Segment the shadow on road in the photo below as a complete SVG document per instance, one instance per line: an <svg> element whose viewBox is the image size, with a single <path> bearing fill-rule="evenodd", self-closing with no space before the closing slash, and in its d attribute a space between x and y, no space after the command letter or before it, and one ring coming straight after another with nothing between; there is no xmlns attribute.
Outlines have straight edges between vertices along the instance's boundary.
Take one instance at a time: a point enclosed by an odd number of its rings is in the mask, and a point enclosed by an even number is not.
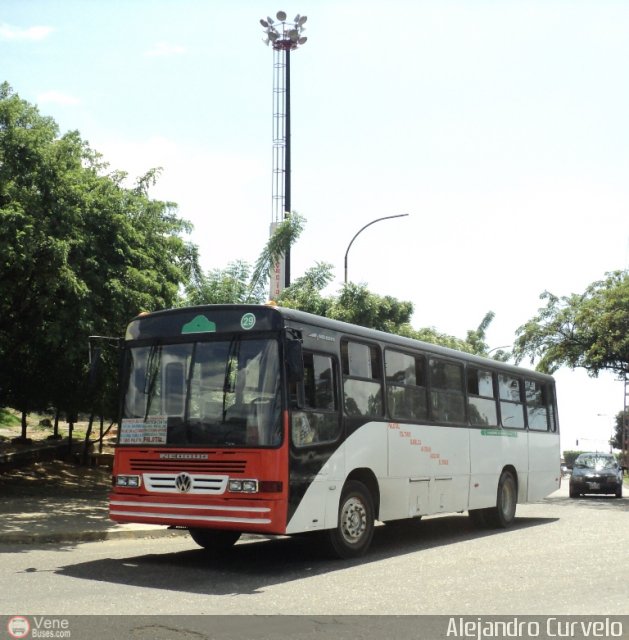
<svg viewBox="0 0 629 640"><path fill-rule="evenodd" d="M365 557L350 561L332 560L323 552L320 535L307 535L290 538L273 538L240 543L220 558L211 558L203 549L197 548L170 553L141 555L118 559L106 559L65 566L56 571L61 575L88 580L209 595L253 594L271 585L291 582L309 576L317 576L359 565L363 565L425 550L443 547L445 553L450 545L486 537L504 535L504 530L476 530L467 516L460 515L429 518L407 526L377 526L370 552ZM556 518L525 518L517 519L510 532L556 522Z"/></svg>

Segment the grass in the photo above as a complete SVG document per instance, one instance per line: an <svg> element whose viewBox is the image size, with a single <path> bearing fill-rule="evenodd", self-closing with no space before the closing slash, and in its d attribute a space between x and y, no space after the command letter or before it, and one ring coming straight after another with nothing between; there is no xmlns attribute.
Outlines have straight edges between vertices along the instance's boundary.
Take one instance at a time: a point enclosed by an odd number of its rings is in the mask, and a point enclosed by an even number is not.
<svg viewBox="0 0 629 640"><path fill-rule="evenodd" d="M27 415L27 438L33 438L38 440L43 439L48 435L52 435L53 431L53 427L40 425L40 421L45 417L53 421L54 417L46 414L33 413ZM0 408L0 428L15 430L15 435L19 435L18 428L21 432L21 413L11 408ZM73 433L73 439L78 440L84 439L87 427L87 422L75 423ZM68 426L66 422L60 420L59 425L59 434L63 437L68 437ZM96 422L93 427L92 438L98 433L98 426ZM0 438L0 440L9 440L14 436L5 436Z"/></svg>
<svg viewBox="0 0 629 640"><path fill-rule="evenodd" d="M20 417L10 410L4 408L0 408L0 427L13 427L21 425L21 421Z"/></svg>

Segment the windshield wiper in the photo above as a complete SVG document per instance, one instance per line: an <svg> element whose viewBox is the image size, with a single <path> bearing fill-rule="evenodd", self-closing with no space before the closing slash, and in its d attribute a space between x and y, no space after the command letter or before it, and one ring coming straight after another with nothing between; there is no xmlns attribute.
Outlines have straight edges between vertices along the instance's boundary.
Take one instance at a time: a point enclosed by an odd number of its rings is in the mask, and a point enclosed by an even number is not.
<svg viewBox="0 0 629 640"><path fill-rule="evenodd" d="M226 420L227 406L227 393L235 391L231 379L233 370L234 358L238 358L238 356L240 345L240 341L236 335L230 340L225 369L225 374L223 386L222 409L222 423L224 424Z"/></svg>
<svg viewBox="0 0 629 640"><path fill-rule="evenodd" d="M145 383L144 388L144 394L148 395L146 403L146 409L144 417L144 422L146 422L150 411L151 404L154 394L155 387L159 374L161 362L161 345L152 345L147 359Z"/></svg>
<svg viewBox="0 0 629 640"><path fill-rule="evenodd" d="M184 403L184 425L186 425L186 430L189 431L189 418L191 395L192 380L194 371L197 348L197 342L193 342L192 351L190 359L190 364L188 370L186 382L186 395Z"/></svg>

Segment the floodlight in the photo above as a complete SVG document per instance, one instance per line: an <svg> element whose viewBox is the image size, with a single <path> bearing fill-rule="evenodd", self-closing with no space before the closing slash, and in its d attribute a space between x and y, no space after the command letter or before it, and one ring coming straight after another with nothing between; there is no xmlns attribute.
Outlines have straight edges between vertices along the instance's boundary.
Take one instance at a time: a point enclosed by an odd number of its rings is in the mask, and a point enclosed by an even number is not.
<svg viewBox="0 0 629 640"><path fill-rule="evenodd" d="M304 36L304 37L299 38L298 43L298 44L302 45L303 44L307 41L308 38Z"/></svg>
<svg viewBox="0 0 629 640"><path fill-rule="evenodd" d="M280 21L285 21L287 16L287 14L283 11L278 11L276 15L277 19Z"/></svg>
<svg viewBox="0 0 629 640"><path fill-rule="evenodd" d="M266 20L262 19L260 19L260 23L263 27L268 28L269 26L268 22Z"/></svg>
<svg viewBox="0 0 629 640"><path fill-rule="evenodd" d="M299 26L303 25L307 20L307 16L301 16L298 21L297 19L296 22L298 22Z"/></svg>

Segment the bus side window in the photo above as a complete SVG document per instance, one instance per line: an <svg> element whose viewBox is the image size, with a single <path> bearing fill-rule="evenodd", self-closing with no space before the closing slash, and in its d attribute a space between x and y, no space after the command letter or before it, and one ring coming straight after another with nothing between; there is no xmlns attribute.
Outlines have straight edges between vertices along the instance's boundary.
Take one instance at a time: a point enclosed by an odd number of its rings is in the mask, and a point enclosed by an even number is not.
<svg viewBox="0 0 629 640"><path fill-rule="evenodd" d="M493 378L492 372L469 367L467 370L467 381L468 405L470 424L477 426L497 426L498 422L497 417L497 405L494 391Z"/></svg>
<svg viewBox="0 0 629 640"><path fill-rule="evenodd" d="M292 415L292 436L294 444L301 446L336 440L340 432L340 423L338 409L337 386L337 369L336 364L332 357L305 351L303 355L304 369L304 404L303 411L294 411Z"/></svg>
<svg viewBox="0 0 629 640"><path fill-rule="evenodd" d="M546 391L546 395L548 410L548 418L549 430L554 433L558 431L558 428L556 410L555 389L554 385L549 383L545 385Z"/></svg>
<svg viewBox="0 0 629 640"><path fill-rule="evenodd" d="M531 430L548 431L548 395L546 391L546 385L532 380L525 380L525 392L527 409L528 425Z"/></svg>
<svg viewBox="0 0 629 640"><path fill-rule="evenodd" d="M453 423L462 424L465 420L465 412L463 378L463 370L462 365L437 359L430 359L430 384L431 414L434 421L448 424Z"/></svg>
<svg viewBox="0 0 629 640"><path fill-rule="evenodd" d="M425 357L421 355L412 355L388 349L385 352L385 363L387 402L391 418L398 420L418 420L427 418L426 379L426 366Z"/></svg>
<svg viewBox="0 0 629 640"><path fill-rule="evenodd" d="M343 374L343 387L345 410L348 416L373 416L382 417L384 413L383 408L383 395L380 350L377 346L345 340L341 344L341 354Z"/></svg>
<svg viewBox="0 0 629 640"><path fill-rule="evenodd" d="M502 423L503 427L520 428L525 428L524 415L524 404L522 401L522 387L520 379L507 374L500 374L498 378L500 403Z"/></svg>

